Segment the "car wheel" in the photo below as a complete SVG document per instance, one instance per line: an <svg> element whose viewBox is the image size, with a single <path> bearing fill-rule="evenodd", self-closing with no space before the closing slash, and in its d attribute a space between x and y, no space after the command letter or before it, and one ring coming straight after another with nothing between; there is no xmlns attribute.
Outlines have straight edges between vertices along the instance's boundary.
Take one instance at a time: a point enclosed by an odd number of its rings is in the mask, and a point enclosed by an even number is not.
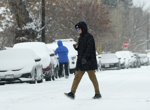
<svg viewBox="0 0 150 110"><path fill-rule="evenodd" d="M49 72L46 76L45 80L47 81L51 81L51 72Z"/></svg>
<svg viewBox="0 0 150 110"><path fill-rule="evenodd" d="M52 78L53 82L55 79L55 77L53 75Z"/></svg>
<svg viewBox="0 0 150 110"><path fill-rule="evenodd" d="M38 80L37 83L42 83L44 81L42 80Z"/></svg>
<svg viewBox="0 0 150 110"><path fill-rule="evenodd" d="M118 65L117 70L120 70L121 69L120 64L119 62Z"/></svg>
<svg viewBox="0 0 150 110"><path fill-rule="evenodd" d="M58 68L57 66L54 70L54 75L57 80L58 77Z"/></svg>
<svg viewBox="0 0 150 110"><path fill-rule="evenodd" d="M50 76L45 79L47 81L51 81L51 76Z"/></svg>
<svg viewBox="0 0 150 110"><path fill-rule="evenodd" d="M125 69L126 68L125 63L122 68L123 69Z"/></svg>
<svg viewBox="0 0 150 110"><path fill-rule="evenodd" d="M38 72L39 76L40 76L40 80L37 81L37 83L42 83L43 81L43 68L40 68Z"/></svg>
<svg viewBox="0 0 150 110"><path fill-rule="evenodd" d="M47 81L51 81L51 75L50 77L45 79Z"/></svg>
<svg viewBox="0 0 150 110"><path fill-rule="evenodd" d="M70 69L69 72L70 70L70 74L71 74L75 73L75 69Z"/></svg>
<svg viewBox="0 0 150 110"><path fill-rule="evenodd" d="M37 71L35 69L32 77L34 77L32 79L34 80L29 83L31 84L35 84L37 81Z"/></svg>

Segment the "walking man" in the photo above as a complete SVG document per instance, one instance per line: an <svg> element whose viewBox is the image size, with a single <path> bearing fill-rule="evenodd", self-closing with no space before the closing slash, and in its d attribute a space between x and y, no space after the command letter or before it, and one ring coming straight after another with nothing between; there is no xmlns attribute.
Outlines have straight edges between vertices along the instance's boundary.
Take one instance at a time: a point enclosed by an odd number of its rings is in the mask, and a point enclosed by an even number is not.
<svg viewBox="0 0 150 110"><path fill-rule="evenodd" d="M59 59L59 78L63 77L62 76L63 64L65 68L65 77L68 78L69 77L68 68L68 60L69 62L68 57L68 51L67 47L63 46L63 44L61 40L60 40L57 42L58 46L58 47L55 51L55 55L57 55L58 53Z"/></svg>
<svg viewBox="0 0 150 110"><path fill-rule="evenodd" d="M75 29L77 30L80 35L79 40L78 38L78 43L73 45L76 51L77 49L78 53L78 57L77 59L76 70L74 80L71 88L71 92L67 93L65 93L65 95L72 99L76 98L75 97L76 90L81 79L85 72L85 71L87 72L90 79L93 84L95 90L95 94L93 98L93 99L97 99L102 97L100 93L99 88L98 82L95 74L95 69L97 69L96 53L95 42L93 36L89 33L88 32L87 26L85 22L80 22L75 25Z"/></svg>

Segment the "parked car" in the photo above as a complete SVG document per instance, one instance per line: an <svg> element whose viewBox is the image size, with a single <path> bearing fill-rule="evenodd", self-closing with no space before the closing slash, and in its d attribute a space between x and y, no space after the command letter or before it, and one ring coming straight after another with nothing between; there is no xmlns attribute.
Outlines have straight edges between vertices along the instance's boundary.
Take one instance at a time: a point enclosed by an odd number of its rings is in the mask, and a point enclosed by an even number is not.
<svg viewBox="0 0 150 110"><path fill-rule="evenodd" d="M21 48L30 49L34 51L41 59L40 63L41 63L43 67L43 71L44 77L46 81L50 81L52 77L53 81L55 78L54 79L53 68L54 66L52 65L54 65L52 61L51 60L50 56L49 51L45 43L39 42L25 42L23 43L18 43L13 46L13 48Z"/></svg>
<svg viewBox="0 0 150 110"><path fill-rule="evenodd" d="M127 61L125 55L121 52L117 52L114 54L116 54L119 59L120 57L120 66L123 70L124 69L129 67L128 63L128 59Z"/></svg>
<svg viewBox="0 0 150 110"><path fill-rule="evenodd" d="M63 41L63 45L67 47L69 51L68 55L69 61L69 66L68 66L70 71L68 72L72 73L70 74L75 73L76 64L77 56L77 51L73 48L73 44L77 43L74 41L67 41L69 40L65 41L61 40ZM56 50L57 46L58 48L57 41L56 43L57 39L55 42L51 43L52 44L47 44L47 47L51 49Z"/></svg>
<svg viewBox="0 0 150 110"><path fill-rule="evenodd" d="M139 54L140 60L141 61L141 65L145 65L148 66L149 64L149 57L148 59L147 54Z"/></svg>
<svg viewBox="0 0 150 110"><path fill-rule="evenodd" d="M136 60L136 67L140 68L141 67L141 63L140 58L138 53L134 53L134 57Z"/></svg>
<svg viewBox="0 0 150 110"><path fill-rule="evenodd" d="M120 54L120 57L119 56L119 55L116 57L120 58L121 56L121 59L119 60L125 60L125 68L128 69L129 68L131 64L129 63L131 63L128 57L124 52L125 51L118 51L114 54L119 54Z"/></svg>
<svg viewBox="0 0 150 110"><path fill-rule="evenodd" d="M35 54L32 50L26 49L11 49L9 50L4 50L0 51L0 83L3 84L7 82L14 82L18 81L20 82L24 82L37 83L35 82L41 83L43 81L43 77L42 64L40 62L41 58Z"/></svg>
<svg viewBox="0 0 150 110"><path fill-rule="evenodd" d="M101 62L101 68L102 70L112 68L116 68L114 69L120 70L121 66L120 68L120 59L117 59L119 58L115 55L117 54L112 54L114 53L110 54L102 54L101 56L101 60L100 58Z"/></svg>
<svg viewBox="0 0 150 110"><path fill-rule="evenodd" d="M117 51L118 53L122 53L124 56L125 54L126 62L128 62L128 67L132 68L136 67L136 59L134 57L133 53L130 51Z"/></svg>

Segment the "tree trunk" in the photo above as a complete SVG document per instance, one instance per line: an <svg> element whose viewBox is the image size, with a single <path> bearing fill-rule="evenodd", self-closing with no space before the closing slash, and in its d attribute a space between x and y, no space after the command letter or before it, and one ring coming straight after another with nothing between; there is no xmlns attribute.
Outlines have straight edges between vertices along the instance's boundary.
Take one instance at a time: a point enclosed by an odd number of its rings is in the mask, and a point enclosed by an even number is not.
<svg viewBox="0 0 150 110"><path fill-rule="evenodd" d="M9 3L12 14L16 15L15 16L15 17L18 27L16 30L15 43L22 42L26 42L35 41L35 39L37 36L38 32L35 30L33 21L30 15L28 9L27 11L26 0L8 0L8 4Z"/></svg>

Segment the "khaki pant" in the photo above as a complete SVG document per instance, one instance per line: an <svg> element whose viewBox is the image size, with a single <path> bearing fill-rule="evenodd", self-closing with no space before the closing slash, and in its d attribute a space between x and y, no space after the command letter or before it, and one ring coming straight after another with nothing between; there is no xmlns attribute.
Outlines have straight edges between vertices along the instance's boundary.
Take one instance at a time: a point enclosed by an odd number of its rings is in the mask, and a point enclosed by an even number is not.
<svg viewBox="0 0 150 110"><path fill-rule="evenodd" d="M81 79L85 72L86 71L76 71L74 80L72 85L71 92L75 94L77 88ZM88 71L87 72L89 77L93 84L95 90L95 94L100 94L98 82L96 77L95 72L94 70L90 70Z"/></svg>

